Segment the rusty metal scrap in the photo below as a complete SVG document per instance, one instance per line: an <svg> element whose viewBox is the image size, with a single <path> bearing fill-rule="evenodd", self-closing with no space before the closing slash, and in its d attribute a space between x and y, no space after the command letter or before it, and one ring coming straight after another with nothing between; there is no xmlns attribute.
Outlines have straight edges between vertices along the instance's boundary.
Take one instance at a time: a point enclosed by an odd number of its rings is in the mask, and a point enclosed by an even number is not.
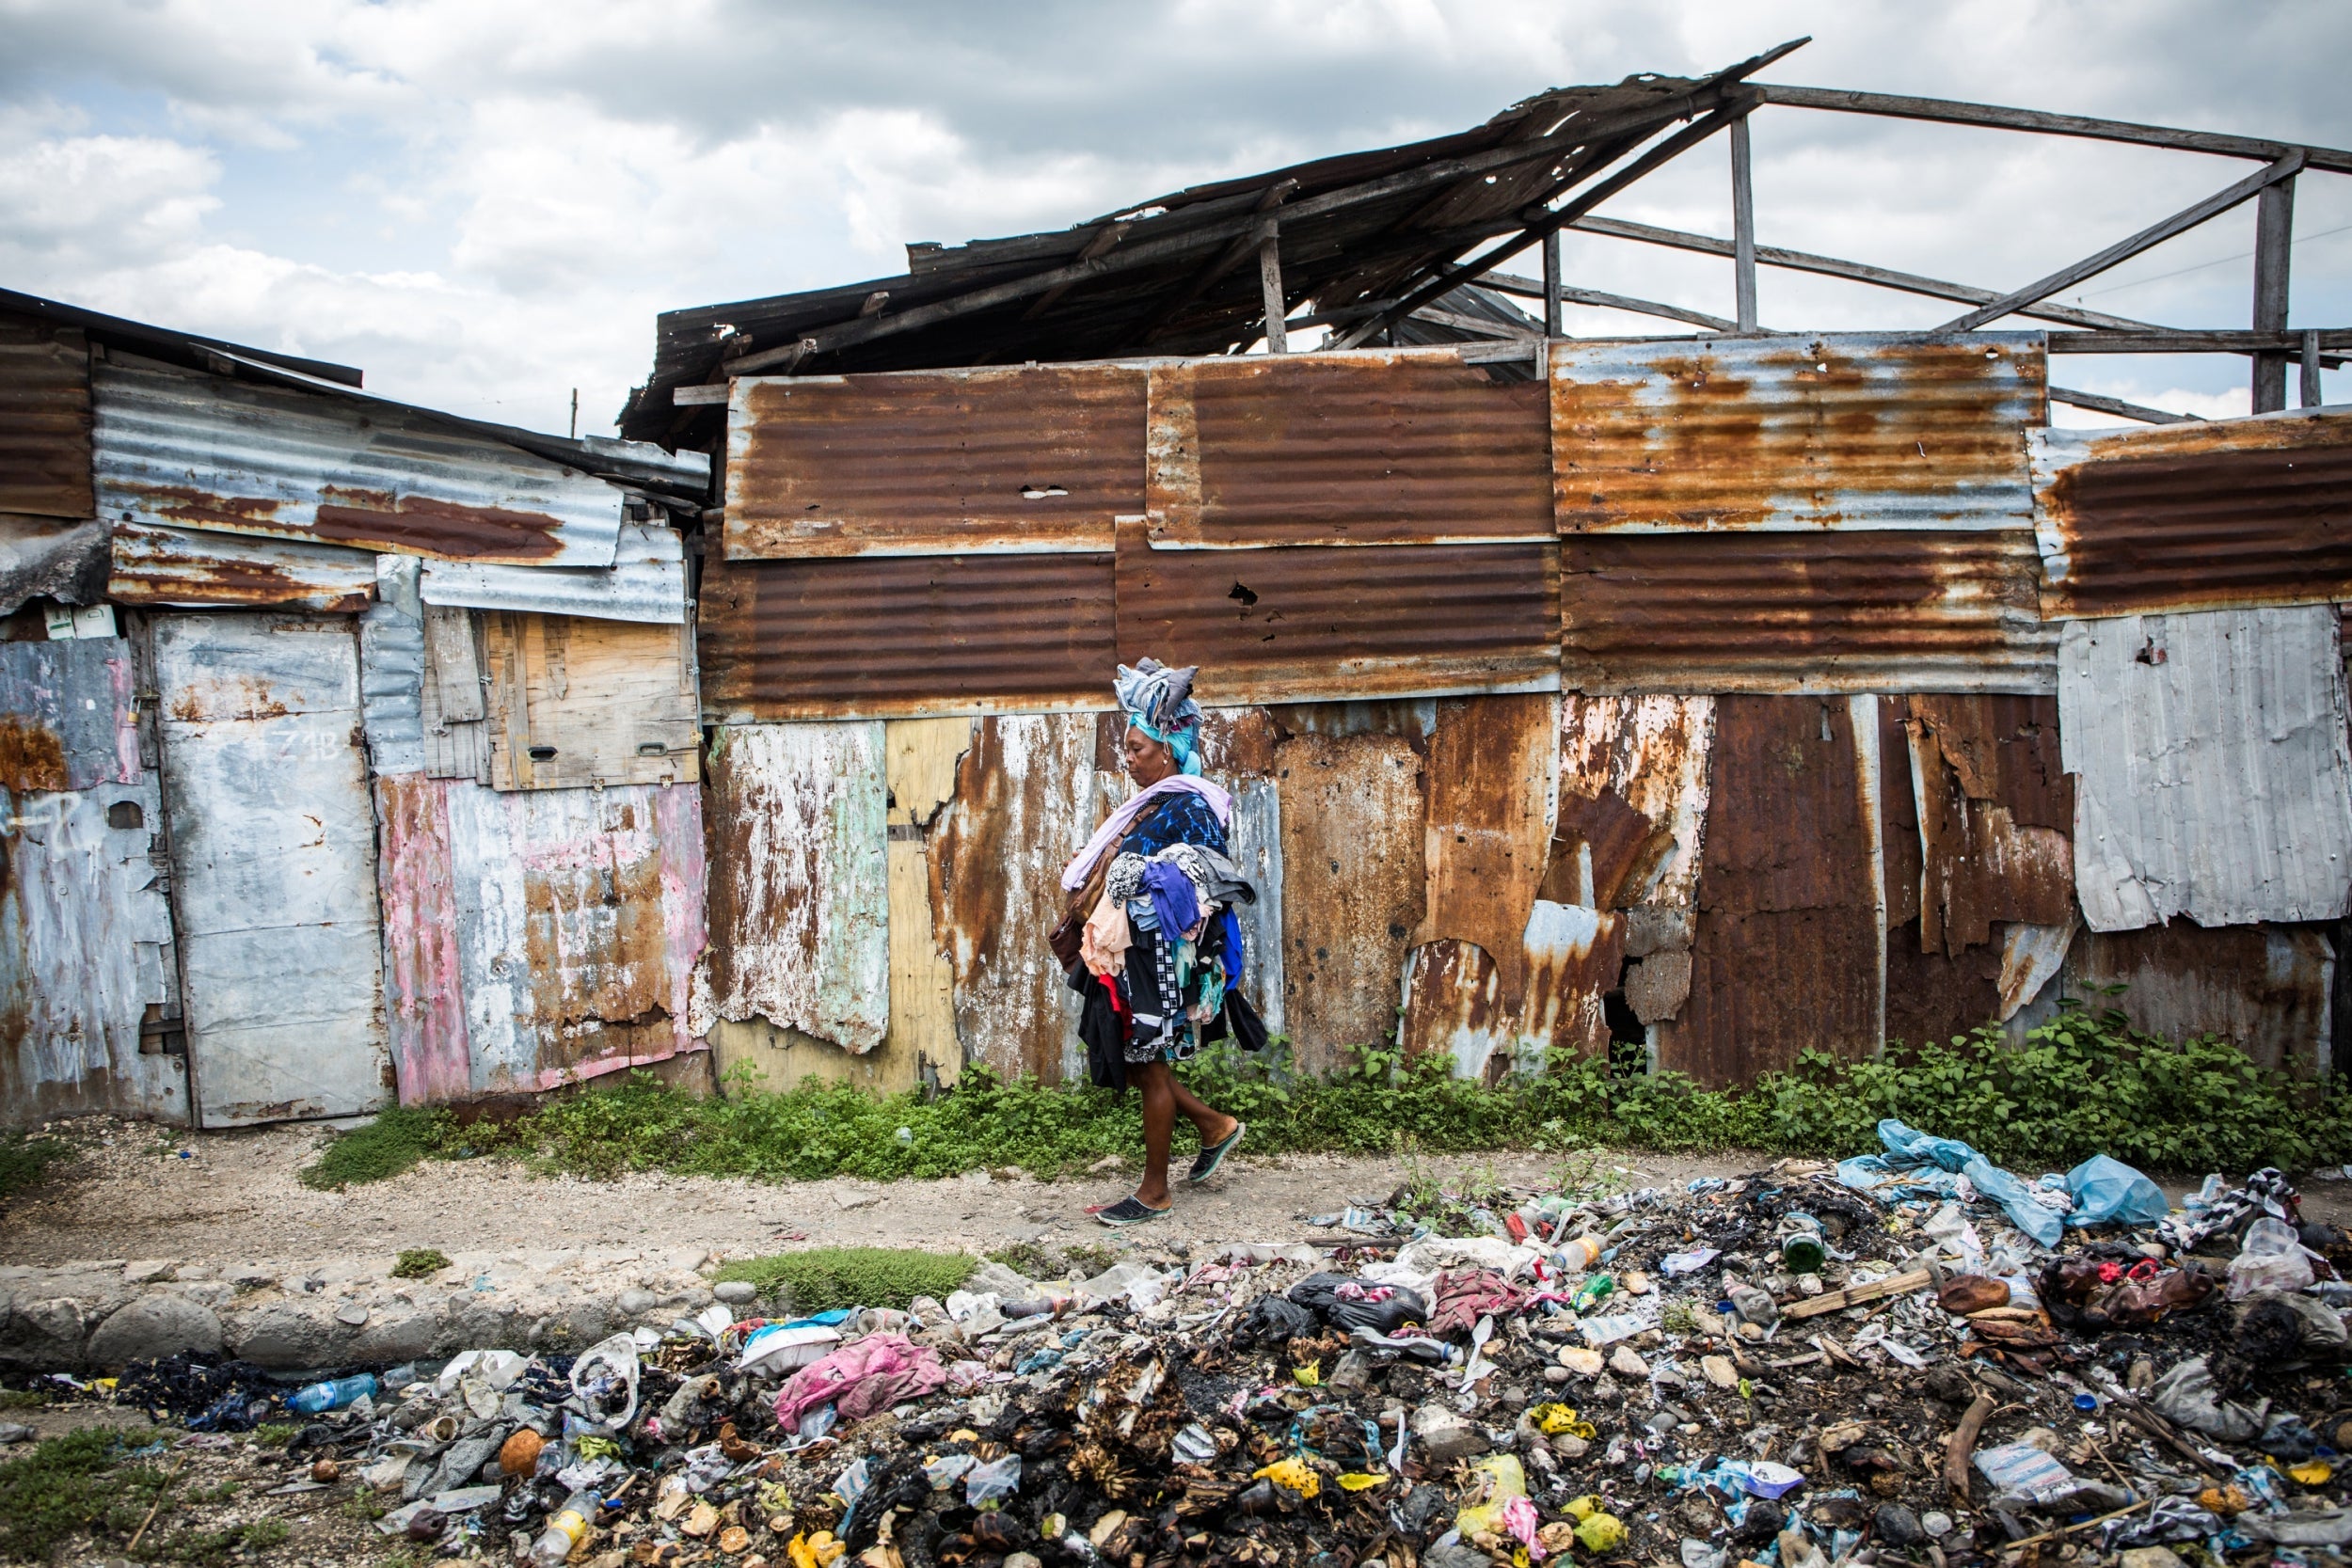
<svg viewBox="0 0 2352 1568"><path fill-rule="evenodd" d="M706 561L698 608L698 649L706 708L731 721L919 716L1108 706L1106 675L1120 656L1114 640L1112 558L1106 555L1006 555L738 562Z"/></svg>
<svg viewBox="0 0 2352 1568"><path fill-rule="evenodd" d="M1638 906L1688 907L1693 896L1708 800L1708 762L1713 739L1715 699L1706 696L1597 697L1570 692L1562 698L1555 833L1543 895L1556 901L1608 909Z"/></svg>
<svg viewBox="0 0 2352 1568"><path fill-rule="evenodd" d="M91 414L88 345L82 330L11 314L0 315L0 512L84 519L94 515L91 477Z"/></svg>
<svg viewBox="0 0 2352 1568"><path fill-rule="evenodd" d="M2336 919L2352 904L2352 755L2347 754L2344 682L2334 607L2318 605L2071 621L2065 625L2058 702L2064 768L2076 776L2075 883L2084 918L2092 931L2110 932L2159 925L2182 913L2202 926Z"/></svg>
<svg viewBox="0 0 2352 1568"><path fill-rule="evenodd" d="M104 601L109 564L109 531L96 518L78 522L61 518L0 514L0 615L12 614L34 596L45 596L68 605L91 606Z"/></svg>
<svg viewBox="0 0 2352 1568"><path fill-rule="evenodd" d="M18 793L88 789L104 783L135 784L143 778L135 718L135 678L130 643L120 639L81 639L57 641L0 641L0 787Z"/></svg>
<svg viewBox="0 0 2352 1568"><path fill-rule="evenodd" d="M2060 767L2056 699L2005 696L1910 697L1905 730L1923 871L1918 903L1921 942L1956 958L1963 949L1989 942L1996 920L2055 927L2071 919L2073 907L2073 787Z"/></svg>
<svg viewBox="0 0 2352 1568"><path fill-rule="evenodd" d="M299 389L106 363L93 368L95 475L98 514L113 522L277 537L447 559L572 567L610 567L613 561L623 499L614 487L516 448L451 428L423 414Z"/></svg>
<svg viewBox="0 0 2352 1568"><path fill-rule="evenodd" d="M943 371L850 377L743 378L734 382L729 414L723 550L732 559L961 553L1107 551L1115 517L1143 512L1145 377L1140 366L1082 365Z"/></svg>
<svg viewBox="0 0 2352 1568"><path fill-rule="evenodd" d="M376 558L372 551L281 539L210 532L119 521L112 526L110 572L105 595L119 604L159 607L264 607L354 612L366 609L373 594Z"/></svg>
<svg viewBox="0 0 2352 1568"><path fill-rule="evenodd" d="M758 1016L862 1054L881 1045L889 1023L889 911L884 735L879 721L726 726L716 731L709 760L709 836L716 854L707 897L711 937L703 970L704 1006L713 1017L739 1022Z"/></svg>
<svg viewBox="0 0 2352 1568"><path fill-rule="evenodd" d="M1529 983L1524 937L1544 875L1554 804L1552 781L1557 774L1558 698L1534 694L1441 701L1426 756L1424 870L1427 879L1426 912L1412 940L1417 947L1444 936L1473 943L1490 957L1500 979L1499 1003L1504 1013L1518 1014Z"/></svg>
<svg viewBox="0 0 2352 1568"><path fill-rule="evenodd" d="M2183 920L2164 926L2119 933L2088 932L2078 939L2059 975L2063 992L2080 995L2111 985L2124 988L2114 1001L2136 1028L2168 1040L2215 1033L2236 1043L2259 1065L2311 1080L2331 1072L2331 996L2338 958L2328 931L2307 927L2236 926L2208 929Z"/></svg>
<svg viewBox="0 0 2352 1568"><path fill-rule="evenodd" d="M1419 349L1309 356L1245 356L1158 364L1151 372L1149 522L1154 547L1238 548L1276 545L1428 545L1543 540L1552 535L1549 435L1544 388L1533 382L1499 382L1452 351Z"/></svg>
<svg viewBox="0 0 2352 1568"><path fill-rule="evenodd" d="M1597 692L2050 692L2056 687L2055 629L2040 622L2037 587L2040 565L2029 533L2022 531L1836 531L1577 535L1562 540L1562 681L1567 689Z"/></svg>
<svg viewBox="0 0 2352 1568"><path fill-rule="evenodd" d="M2021 530L2033 516L2022 436L2045 422L2045 365L2041 334L1973 334L1938 338L1901 333L1552 344L1549 379L1558 522L1562 532L1864 530Z"/></svg>
<svg viewBox="0 0 2352 1568"><path fill-rule="evenodd" d="M2043 564L2042 612L2049 618L2110 616L2143 611L2314 603L2352 598L2352 412L2321 410L2130 431L2042 430L2031 435L2036 529Z"/></svg>

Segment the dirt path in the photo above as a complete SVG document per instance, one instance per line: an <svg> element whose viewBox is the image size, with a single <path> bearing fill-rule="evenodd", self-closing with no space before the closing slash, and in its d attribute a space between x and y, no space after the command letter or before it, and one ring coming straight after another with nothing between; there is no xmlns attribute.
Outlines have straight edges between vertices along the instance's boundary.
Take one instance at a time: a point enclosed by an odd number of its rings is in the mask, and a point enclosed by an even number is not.
<svg viewBox="0 0 2352 1568"><path fill-rule="evenodd" d="M874 1183L847 1180L771 1184L641 1173L605 1181L531 1177L509 1161L427 1162L401 1177L338 1194L310 1191L294 1178L326 1134L295 1126L161 1139L151 1126L90 1120L59 1129L86 1150L75 1164L0 1214L0 1263L47 1265L103 1259L197 1259L230 1267L350 1253L383 1256L427 1245L452 1252L612 1246L760 1254L805 1242L992 1250L1018 1241L1152 1244L1329 1239L1304 1223L1354 1198L1384 1198L1409 1172L1394 1158L1237 1157L1213 1183L1179 1191L1174 1215L1122 1233L1104 1230L1082 1211L1128 1191L1133 1174L1114 1170L1057 1183L973 1173L943 1180ZM1692 1158L1642 1155L1610 1159L1634 1185L1662 1185L1759 1168L1765 1156ZM1531 1184L1559 1168L1552 1156L1502 1155L1418 1160L1408 1167L1447 1179L1489 1168L1505 1184Z"/></svg>

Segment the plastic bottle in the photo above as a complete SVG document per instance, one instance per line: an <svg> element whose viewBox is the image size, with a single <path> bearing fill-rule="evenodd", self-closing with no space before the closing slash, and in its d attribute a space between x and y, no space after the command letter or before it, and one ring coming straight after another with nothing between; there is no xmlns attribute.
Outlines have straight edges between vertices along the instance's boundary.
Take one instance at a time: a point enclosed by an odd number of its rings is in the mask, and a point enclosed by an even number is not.
<svg viewBox="0 0 2352 1568"><path fill-rule="evenodd" d="M1784 1217L1782 1234L1779 1244L1783 1266L1791 1274L1801 1275L1818 1273L1826 1259L1824 1243L1816 1219L1808 1214L1791 1212Z"/></svg>
<svg viewBox="0 0 2352 1568"><path fill-rule="evenodd" d="M562 1563L586 1533L595 1514L601 1507L601 1498L594 1491L580 1490L571 1494L561 1508L549 1515L545 1528L532 1548L532 1557L538 1564L550 1565Z"/></svg>
<svg viewBox="0 0 2352 1568"><path fill-rule="evenodd" d="M321 1382L303 1387L287 1401L289 1407L295 1412L310 1415L343 1408L362 1397L374 1398L380 1391L378 1381L372 1373Z"/></svg>
<svg viewBox="0 0 2352 1568"><path fill-rule="evenodd" d="M1581 1273L1591 1269L1600 1257L1603 1247L1599 1238L1588 1234L1570 1239L1561 1252L1562 1265L1568 1273Z"/></svg>

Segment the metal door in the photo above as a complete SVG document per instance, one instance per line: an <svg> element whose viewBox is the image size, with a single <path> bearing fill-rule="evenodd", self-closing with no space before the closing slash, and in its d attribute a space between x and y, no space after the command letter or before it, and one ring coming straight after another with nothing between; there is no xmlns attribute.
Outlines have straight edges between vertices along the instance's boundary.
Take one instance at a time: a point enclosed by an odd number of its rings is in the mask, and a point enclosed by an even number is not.
<svg viewBox="0 0 2352 1568"><path fill-rule="evenodd" d="M185 989L186 1035L198 1118L204 1127L356 1114L389 1104L391 1095L383 1008L373 825L361 737L358 643L350 618L262 612L159 614L152 625L164 779Z"/></svg>

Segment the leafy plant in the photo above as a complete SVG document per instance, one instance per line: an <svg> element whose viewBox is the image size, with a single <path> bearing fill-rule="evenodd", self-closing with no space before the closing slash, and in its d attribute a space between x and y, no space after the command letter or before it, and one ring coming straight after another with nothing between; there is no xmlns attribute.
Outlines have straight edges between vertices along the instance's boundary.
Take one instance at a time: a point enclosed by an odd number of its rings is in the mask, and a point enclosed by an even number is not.
<svg viewBox="0 0 2352 1568"><path fill-rule="evenodd" d="M77 1532L87 1531L106 1540L127 1537L167 1482L153 1466L123 1463L123 1445L119 1433L94 1427L45 1441L0 1465L0 1560L22 1562L46 1559L54 1548Z"/></svg>
<svg viewBox="0 0 2352 1568"><path fill-rule="evenodd" d="M315 1162L299 1169L298 1178L305 1185L321 1190L340 1190L348 1185L381 1180L406 1171L428 1156L446 1157L458 1149L461 1132L453 1117L445 1110L419 1107L394 1107L378 1114L371 1123L334 1136Z"/></svg>
<svg viewBox="0 0 2352 1568"><path fill-rule="evenodd" d="M37 1185L45 1179L52 1167L70 1157L71 1146L55 1137L36 1136L21 1132L0 1132L0 1198L9 1197Z"/></svg>
<svg viewBox="0 0 2352 1568"><path fill-rule="evenodd" d="M452 1266L452 1260L437 1248L402 1249L389 1274L392 1277L407 1279L422 1279Z"/></svg>

